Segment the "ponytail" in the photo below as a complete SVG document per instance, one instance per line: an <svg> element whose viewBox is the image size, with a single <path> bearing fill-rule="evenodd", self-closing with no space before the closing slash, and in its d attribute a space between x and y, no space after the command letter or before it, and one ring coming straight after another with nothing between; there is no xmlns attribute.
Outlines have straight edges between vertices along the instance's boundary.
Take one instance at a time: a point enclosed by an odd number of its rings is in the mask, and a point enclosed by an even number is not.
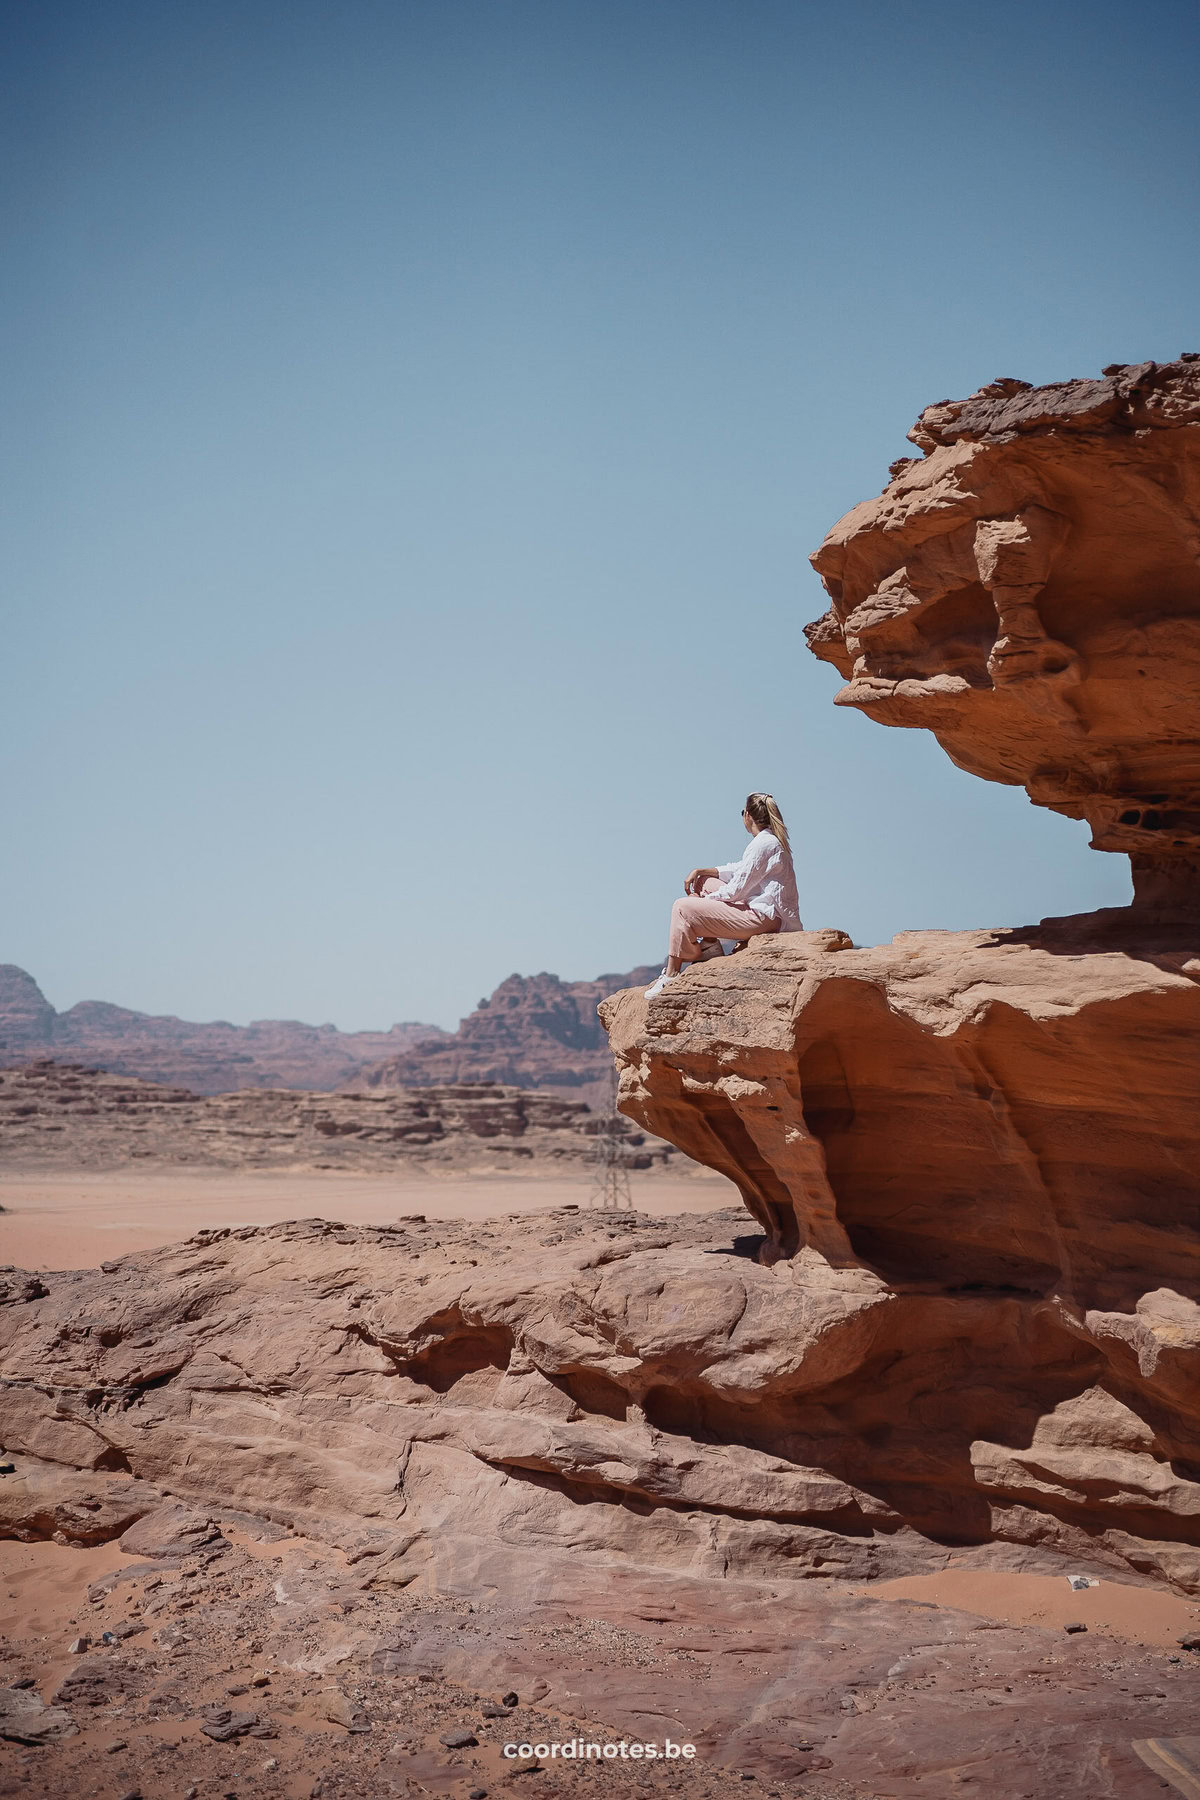
<svg viewBox="0 0 1200 1800"><path fill-rule="evenodd" d="M766 793L752 793L746 800L745 810L760 829L770 831L785 851L790 852L789 836L784 821L773 795Z"/></svg>

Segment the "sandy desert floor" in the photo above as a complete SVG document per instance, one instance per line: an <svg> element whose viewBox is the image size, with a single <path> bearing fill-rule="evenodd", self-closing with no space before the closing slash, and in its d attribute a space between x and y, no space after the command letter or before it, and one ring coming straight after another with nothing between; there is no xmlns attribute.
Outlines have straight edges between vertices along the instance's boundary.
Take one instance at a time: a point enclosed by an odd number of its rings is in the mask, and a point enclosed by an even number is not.
<svg viewBox="0 0 1200 1800"><path fill-rule="evenodd" d="M231 1172L161 1170L44 1173L0 1171L0 1262L31 1269L81 1268L183 1239L202 1229L276 1223L293 1218L322 1217L352 1224L386 1224L405 1214L472 1220L493 1219L573 1204L588 1207L592 1187L587 1177L483 1174L333 1174L271 1171ZM655 1217L719 1209L740 1201L735 1187L719 1175L634 1175L630 1178L633 1204L639 1211Z"/></svg>

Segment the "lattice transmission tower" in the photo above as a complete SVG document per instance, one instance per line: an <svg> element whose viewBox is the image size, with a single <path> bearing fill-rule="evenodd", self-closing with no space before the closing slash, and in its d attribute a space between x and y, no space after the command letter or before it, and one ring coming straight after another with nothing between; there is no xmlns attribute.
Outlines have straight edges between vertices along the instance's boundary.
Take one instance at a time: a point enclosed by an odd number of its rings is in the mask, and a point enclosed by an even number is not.
<svg viewBox="0 0 1200 1800"><path fill-rule="evenodd" d="M627 1147L624 1136L624 1122L616 1107L616 1074L613 1070L607 1104L600 1118L592 1155L593 1179L587 1204L609 1211L633 1211L628 1167L625 1159Z"/></svg>

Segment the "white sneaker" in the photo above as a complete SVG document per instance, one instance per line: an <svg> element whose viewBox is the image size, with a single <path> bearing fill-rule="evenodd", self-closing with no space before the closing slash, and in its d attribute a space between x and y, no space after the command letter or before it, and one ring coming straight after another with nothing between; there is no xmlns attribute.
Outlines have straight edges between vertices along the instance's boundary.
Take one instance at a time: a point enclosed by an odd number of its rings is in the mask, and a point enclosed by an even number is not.
<svg viewBox="0 0 1200 1800"><path fill-rule="evenodd" d="M655 982L645 990L645 997L648 999L656 997L668 984L678 979L677 975L669 975L664 969Z"/></svg>

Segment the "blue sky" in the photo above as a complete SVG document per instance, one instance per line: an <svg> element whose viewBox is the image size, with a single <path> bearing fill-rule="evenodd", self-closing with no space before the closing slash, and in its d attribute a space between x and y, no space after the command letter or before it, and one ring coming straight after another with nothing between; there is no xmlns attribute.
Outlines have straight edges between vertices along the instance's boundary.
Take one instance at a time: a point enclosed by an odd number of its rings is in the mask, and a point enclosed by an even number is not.
<svg viewBox="0 0 1200 1800"><path fill-rule="evenodd" d="M90 996L193 1017L297 1016L356 1028L416 1017L450 1025L511 970L585 977L659 955L670 901L686 868L740 854L743 794L772 788L792 825L805 921L877 941L900 929L1016 923L1126 899L1127 865L1087 850L1084 830L955 770L928 734L887 730L830 705L838 678L806 653L800 627L826 604L806 557L845 509L879 489L920 407L1007 373L1037 382L1200 347L1199 10L1192 4L778 4L773 0L467 0L63 5L2 8L4 244L0 313L10 377L1 435L6 650L0 741L6 807L0 957L29 967L59 1007Z"/></svg>

